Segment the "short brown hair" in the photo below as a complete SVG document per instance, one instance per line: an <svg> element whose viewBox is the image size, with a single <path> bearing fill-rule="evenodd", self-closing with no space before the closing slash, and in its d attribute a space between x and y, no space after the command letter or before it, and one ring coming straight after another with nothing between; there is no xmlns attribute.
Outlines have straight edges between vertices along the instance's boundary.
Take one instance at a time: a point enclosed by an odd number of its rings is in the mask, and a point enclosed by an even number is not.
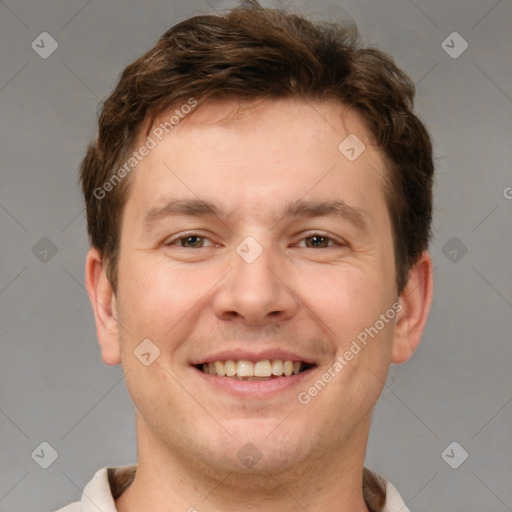
<svg viewBox="0 0 512 512"><path fill-rule="evenodd" d="M245 6L232 9L227 14L195 16L179 23L163 34L155 46L125 69L116 88L104 104L98 123L98 137L89 147L81 166L81 181L87 209L88 231L91 243L102 254L114 292L117 288L117 265L119 254L121 218L130 179L118 180L108 193L97 194L104 184L120 175L114 176L131 151L144 123L178 105L195 98L198 104L210 99L237 99L244 100L294 97L306 100L335 100L353 109L362 117L376 145L382 149L388 174L385 184L386 201L392 224L397 292L401 294L407 282L410 269L428 247L431 236L433 168L432 145L427 129L413 112L414 84L396 65L390 56L374 48L363 47L354 24L314 23L301 16L281 10L261 8L256 1L246 1Z"/></svg>

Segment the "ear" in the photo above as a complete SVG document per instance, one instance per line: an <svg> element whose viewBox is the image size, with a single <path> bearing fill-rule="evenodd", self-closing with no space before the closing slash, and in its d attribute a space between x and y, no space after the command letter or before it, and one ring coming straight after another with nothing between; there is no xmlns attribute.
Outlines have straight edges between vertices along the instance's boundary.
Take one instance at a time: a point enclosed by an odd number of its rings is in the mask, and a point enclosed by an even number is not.
<svg viewBox="0 0 512 512"><path fill-rule="evenodd" d="M117 318L117 308L116 299L111 284L107 277L100 253L97 249L91 248L88 252L86 260L85 277L85 282L94 313L98 339L101 348L102 358L105 363L111 365L119 364L121 361L121 353L119 339L119 331Z"/></svg>
<svg viewBox="0 0 512 512"><path fill-rule="evenodd" d="M399 300L402 309L397 313L391 359L393 363L402 363L408 360L419 345L431 306L433 291L432 261L428 252L424 251L419 259L410 271L408 282Z"/></svg>

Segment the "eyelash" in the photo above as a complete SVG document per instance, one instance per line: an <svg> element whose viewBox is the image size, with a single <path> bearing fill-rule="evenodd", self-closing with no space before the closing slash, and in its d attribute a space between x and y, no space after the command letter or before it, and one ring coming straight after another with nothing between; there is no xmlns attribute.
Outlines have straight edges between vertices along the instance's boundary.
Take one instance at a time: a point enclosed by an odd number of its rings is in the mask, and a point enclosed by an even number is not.
<svg viewBox="0 0 512 512"><path fill-rule="evenodd" d="M307 233L302 236L301 241L310 238L317 236L327 240L332 243L326 247L322 247L322 249L330 248L335 245L342 246L346 246L347 244L343 242L339 242L332 237L324 233L316 231L312 231ZM175 237L168 241L163 244L168 247L174 246L178 242L185 240L192 237L196 237L200 239L211 240L207 237L194 232L182 234L178 237ZM194 248L180 247L186 249L192 249ZM199 247L200 250L205 247ZM312 247L305 247L308 248Z"/></svg>

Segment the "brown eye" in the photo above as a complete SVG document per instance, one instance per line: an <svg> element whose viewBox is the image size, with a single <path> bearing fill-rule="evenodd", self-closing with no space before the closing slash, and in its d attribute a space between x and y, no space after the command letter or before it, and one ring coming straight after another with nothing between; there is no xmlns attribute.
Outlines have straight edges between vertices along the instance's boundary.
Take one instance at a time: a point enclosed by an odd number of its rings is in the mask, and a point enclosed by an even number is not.
<svg viewBox="0 0 512 512"><path fill-rule="evenodd" d="M180 239L179 239L182 247L190 247L194 248L203 247L204 239L204 238L197 235L193 235L191 236L184 237Z"/></svg>
<svg viewBox="0 0 512 512"><path fill-rule="evenodd" d="M316 234L303 238L306 242L306 247L311 248L325 248L330 246L329 243L332 245L332 241L329 237L318 234Z"/></svg>
<svg viewBox="0 0 512 512"><path fill-rule="evenodd" d="M193 248L191 249L208 247L214 245L207 237L203 236L193 233L187 234L181 236L175 237L167 241L164 245L168 247Z"/></svg>

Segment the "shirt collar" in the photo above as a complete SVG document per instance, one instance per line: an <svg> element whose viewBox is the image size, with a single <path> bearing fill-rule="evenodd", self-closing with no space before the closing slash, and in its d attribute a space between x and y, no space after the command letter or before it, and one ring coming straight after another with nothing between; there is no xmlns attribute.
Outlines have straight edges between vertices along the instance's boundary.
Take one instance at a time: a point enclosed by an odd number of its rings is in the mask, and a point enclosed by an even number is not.
<svg viewBox="0 0 512 512"><path fill-rule="evenodd" d="M82 508L82 512L98 512L99 509L103 512L116 512L115 501L132 482L136 473L137 464L123 466L103 468L96 472L94 476L84 489L81 502ZM381 475L379 475L386 483L386 492L387 490L386 504L382 512L410 512L406 506L395 487Z"/></svg>

